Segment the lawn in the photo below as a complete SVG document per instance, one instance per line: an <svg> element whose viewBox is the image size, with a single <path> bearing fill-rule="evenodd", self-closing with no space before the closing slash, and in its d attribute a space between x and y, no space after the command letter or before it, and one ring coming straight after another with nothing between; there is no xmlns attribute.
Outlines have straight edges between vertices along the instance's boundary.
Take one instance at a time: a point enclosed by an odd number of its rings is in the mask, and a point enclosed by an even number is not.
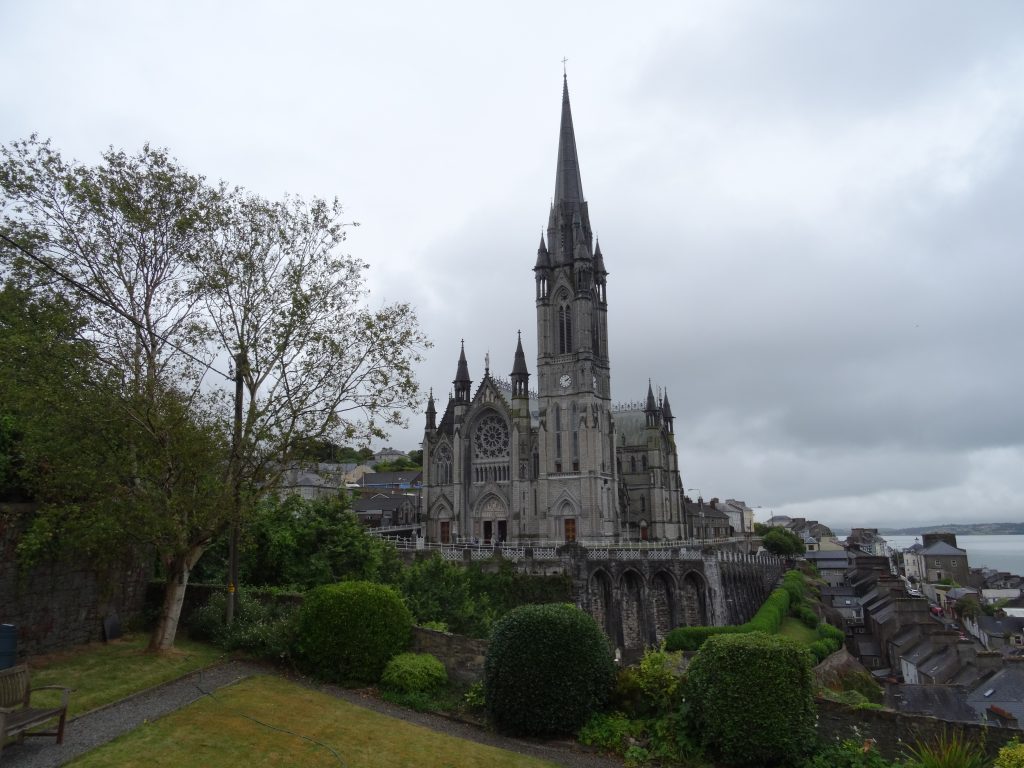
<svg viewBox="0 0 1024 768"><path fill-rule="evenodd" d="M183 639L178 640L174 651L159 654L147 653L148 635L137 634L107 643L83 646L67 653L48 657L39 657L31 660L33 686L60 685L75 689L70 696L69 714L73 716L126 697L141 690L175 679L218 660L225 653L220 649ZM51 701L59 701L59 692L41 692L33 697L33 705L43 705Z"/></svg>
<svg viewBox="0 0 1024 768"><path fill-rule="evenodd" d="M271 768L279 766L386 768L415 767L550 768L552 764L519 754L455 738L367 710L276 677L256 676L232 685L177 712L143 726L71 763L75 768L166 766L176 768Z"/></svg>
<svg viewBox="0 0 1024 768"><path fill-rule="evenodd" d="M798 619L791 616L786 616L782 622L778 634L796 641L802 644L807 645L819 639L817 630L808 628L803 622Z"/></svg>

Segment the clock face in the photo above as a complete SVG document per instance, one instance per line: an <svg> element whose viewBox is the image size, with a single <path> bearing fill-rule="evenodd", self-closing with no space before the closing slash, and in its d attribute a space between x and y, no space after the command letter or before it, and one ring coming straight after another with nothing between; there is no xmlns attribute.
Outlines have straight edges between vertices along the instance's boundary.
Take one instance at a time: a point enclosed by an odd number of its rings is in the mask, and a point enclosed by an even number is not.
<svg viewBox="0 0 1024 768"><path fill-rule="evenodd" d="M567 374L563 374L559 379L559 383L562 388L568 388L572 384L572 380L571 376Z"/></svg>

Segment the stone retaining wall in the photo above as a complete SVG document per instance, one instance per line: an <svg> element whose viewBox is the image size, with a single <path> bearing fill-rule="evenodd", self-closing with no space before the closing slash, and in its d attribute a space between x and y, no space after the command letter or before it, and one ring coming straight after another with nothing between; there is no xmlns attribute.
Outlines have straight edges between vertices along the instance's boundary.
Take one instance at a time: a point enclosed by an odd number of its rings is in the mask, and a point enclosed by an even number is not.
<svg viewBox="0 0 1024 768"><path fill-rule="evenodd" d="M872 738L879 752L888 759L902 758L905 747L920 742L931 742L957 731L962 736L982 744L990 759L994 758L1002 746L1015 737L1021 738L1021 730L975 723L952 723L928 716L903 713L887 710L858 709L826 700L817 700L818 722L818 734L824 740L838 742L849 739L859 743Z"/></svg>
<svg viewBox="0 0 1024 768"><path fill-rule="evenodd" d="M23 572L18 563L16 549L21 532L15 521L23 519L29 505L4 505L0 512L0 623L16 625L18 629L18 658L41 654L103 639L103 621L116 614L122 626L135 620L142 612L149 572L138 564L98 572L84 562L43 561Z"/></svg>
<svg viewBox="0 0 1024 768"><path fill-rule="evenodd" d="M464 685L468 685L483 679L485 657L489 643L487 641L419 627L413 627L413 648L415 652L432 654L444 663L450 679Z"/></svg>

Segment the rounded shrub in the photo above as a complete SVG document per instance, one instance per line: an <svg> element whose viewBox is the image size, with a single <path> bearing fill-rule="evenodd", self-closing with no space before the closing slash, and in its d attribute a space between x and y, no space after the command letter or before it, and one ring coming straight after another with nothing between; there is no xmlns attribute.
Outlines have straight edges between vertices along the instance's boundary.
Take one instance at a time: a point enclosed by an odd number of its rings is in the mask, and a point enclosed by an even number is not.
<svg viewBox="0 0 1024 768"><path fill-rule="evenodd" d="M1001 748L994 763L994 768L1024 768L1024 744L1016 742L1011 742Z"/></svg>
<svg viewBox="0 0 1024 768"><path fill-rule="evenodd" d="M380 681L381 685L384 689L400 693L427 693L435 691L445 686L448 680L447 672L442 662L433 655L424 653L402 653L393 657L386 665Z"/></svg>
<svg viewBox="0 0 1024 768"><path fill-rule="evenodd" d="M578 730L607 699L614 679L614 664L608 643L594 619L580 609L568 604L524 605L511 611L495 624L485 661L484 686L487 711L498 730L513 734L546 736L572 733Z"/></svg>
<svg viewBox="0 0 1024 768"><path fill-rule="evenodd" d="M327 680L345 682L377 682L390 659L407 648L411 640L412 616L399 594L389 587L374 583L354 581L318 587L307 594L299 614L297 631L300 662L308 672Z"/></svg>
<svg viewBox="0 0 1024 768"><path fill-rule="evenodd" d="M768 766L797 762L814 742L815 716L810 654L801 645L784 637L755 632L747 634L711 636L704 644L688 668L686 695L692 732L700 738L710 758L730 766Z"/></svg>

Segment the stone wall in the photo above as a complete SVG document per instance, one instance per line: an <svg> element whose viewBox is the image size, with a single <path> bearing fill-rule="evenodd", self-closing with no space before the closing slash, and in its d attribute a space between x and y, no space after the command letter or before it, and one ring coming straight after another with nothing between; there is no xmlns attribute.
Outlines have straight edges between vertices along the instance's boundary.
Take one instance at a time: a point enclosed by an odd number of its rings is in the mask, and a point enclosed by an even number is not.
<svg viewBox="0 0 1024 768"><path fill-rule="evenodd" d="M977 723L953 723L928 716L903 713L887 710L858 709L826 700L817 700L818 722L818 734L824 740L838 742L849 739L859 743L872 738L879 752L888 759L902 758L905 747L920 742L931 742L956 732L961 736L982 744L990 759L995 757L1001 747L1013 738L1021 736L1021 730Z"/></svg>
<svg viewBox="0 0 1024 768"><path fill-rule="evenodd" d="M419 627L413 627L413 651L420 653L428 653L434 655L444 663L450 679L464 685L468 685L483 679L484 669L484 660L488 646L487 641Z"/></svg>
<svg viewBox="0 0 1024 768"><path fill-rule="evenodd" d="M21 531L14 523L25 510L7 504L0 515L0 623L16 625L18 629L18 658L45 653L103 639L103 621L116 614L122 626L135 620L141 613L149 574L145 568L136 564L99 573L84 562L43 561L24 572L18 565L16 549Z"/></svg>

